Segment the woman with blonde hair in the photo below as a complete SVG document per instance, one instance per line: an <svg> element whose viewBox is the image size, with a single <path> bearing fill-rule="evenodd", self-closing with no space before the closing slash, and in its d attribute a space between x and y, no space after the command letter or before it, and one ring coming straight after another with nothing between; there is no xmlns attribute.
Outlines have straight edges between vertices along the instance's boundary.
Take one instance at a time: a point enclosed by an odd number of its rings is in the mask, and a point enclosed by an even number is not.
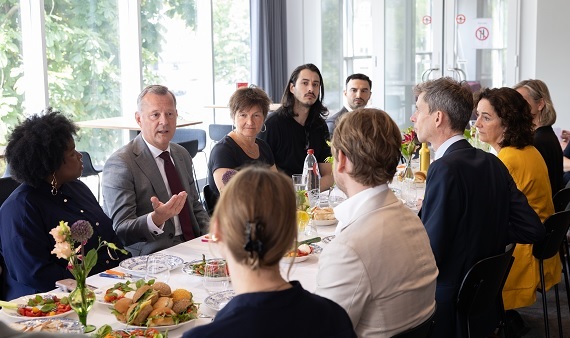
<svg viewBox="0 0 570 338"><path fill-rule="evenodd" d="M316 295L304 290L298 281L287 282L281 275L279 265L280 260L295 244L297 235L295 195L291 179L283 174L259 167L248 167L238 172L226 185L211 219L210 228L211 237L221 254L227 261L232 277L232 285L236 295L225 307L218 312L213 322L207 325L197 327L185 333L183 338L198 337L356 337L350 320L345 310L331 300Z"/></svg>
<svg viewBox="0 0 570 338"><path fill-rule="evenodd" d="M541 154L546 164L551 185L552 195L556 194L559 190L563 188L563 152L558 138L553 130L552 126L556 121L556 112L547 86L543 81L536 79L528 79L520 82L513 88L523 96L530 106L534 125L534 146Z"/></svg>

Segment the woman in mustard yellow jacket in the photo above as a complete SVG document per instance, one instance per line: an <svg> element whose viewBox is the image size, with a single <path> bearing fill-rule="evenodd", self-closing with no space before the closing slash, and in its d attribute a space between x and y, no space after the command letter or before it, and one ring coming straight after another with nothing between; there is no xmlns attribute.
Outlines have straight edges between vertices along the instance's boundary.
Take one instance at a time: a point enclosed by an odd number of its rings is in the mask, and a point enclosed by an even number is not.
<svg viewBox="0 0 570 338"><path fill-rule="evenodd" d="M484 89L479 93L477 101L477 120L476 124L481 140L490 144L497 153L502 162L506 165L518 188L527 198L529 204L539 216L542 222L554 213L554 209L550 184L547 167L541 155L533 145L533 133L534 127L530 107L524 97L513 89L504 87L493 89ZM532 245L517 244L513 255L515 259L503 290L503 297L505 309L513 309L532 305L536 299L536 290L540 283L538 261L532 256ZM545 270L545 278L547 289L561 281L561 263L557 254L556 256L544 262Z"/></svg>

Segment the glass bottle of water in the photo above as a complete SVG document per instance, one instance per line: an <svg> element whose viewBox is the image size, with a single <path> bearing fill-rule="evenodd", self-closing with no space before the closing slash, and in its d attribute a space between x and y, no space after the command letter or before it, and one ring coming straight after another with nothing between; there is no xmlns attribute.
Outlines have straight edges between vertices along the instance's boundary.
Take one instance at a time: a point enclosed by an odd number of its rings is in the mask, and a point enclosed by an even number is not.
<svg viewBox="0 0 570 338"><path fill-rule="evenodd" d="M319 206L320 184L320 175L317 161L313 149L307 149L307 155L304 162L303 176L303 180L306 184L307 194L309 198L309 203L311 207Z"/></svg>

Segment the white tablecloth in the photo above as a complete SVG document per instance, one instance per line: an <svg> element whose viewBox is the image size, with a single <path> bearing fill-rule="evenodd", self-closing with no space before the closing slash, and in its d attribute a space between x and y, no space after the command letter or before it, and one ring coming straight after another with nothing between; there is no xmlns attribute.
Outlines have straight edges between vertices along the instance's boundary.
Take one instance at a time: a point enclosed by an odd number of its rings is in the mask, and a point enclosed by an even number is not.
<svg viewBox="0 0 570 338"><path fill-rule="evenodd" d="M282 275L288 280L299 280L305 289L314 292L316 288L316 277L318 265L318 254L313 254L305 261L293 265L287 278L289 264L281 263ZM180 257L186 262L202 258L202 253L208 258L220 257L215 244L203 242L201 237L161 251L163 253ZM192 292L196 303L202 303L208 295L202 284L202 277L189 275L183 272L181 266L172 271L168 284L174 289L183 288ZM99 327L105 324L109 324L114 328L124 328L125 325L117 321L107 306L102 304L96 303L88 315L88 323ZM93 275L87 279L87 284L100 288L109 287L122 280ZM202 325L210 322L211 318L200 318L195 321L168 333L170 338L181 337L184 332L195 325ZM318 227L318 235L323 237L334 234L335 225ZM0 310L0 320L8 323L25 319L18 319L7 316ZM204 305L199 312L209 315L214 314ZM73 313L67 317L77 319L77 315ZM322 247L327 245L321 242L316 244ZM121 267L117 267L116 271L122 271Z"/></svg>

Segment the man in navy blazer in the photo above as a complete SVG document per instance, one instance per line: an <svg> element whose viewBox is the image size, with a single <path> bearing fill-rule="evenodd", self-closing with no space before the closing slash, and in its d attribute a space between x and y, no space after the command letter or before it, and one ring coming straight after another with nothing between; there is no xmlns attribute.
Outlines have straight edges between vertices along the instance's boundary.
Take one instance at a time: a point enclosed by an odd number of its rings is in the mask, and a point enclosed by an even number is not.
<svg viewBox="0 0 570 338"><path fill-rule="evenodd" d="M152 85L145 88L138 96L138 110L134 116L141 129L141 133L129 143L112 154L105 164L103 172L103 184L104 210L113 221L113 228L127 249L135 256L149 254L172 246L189 239L183 235L180 213L189 210L189 222L194 236L198 237L208 232L210 218L199 201L192 173L192 160L187 150L181 146L170 142L175 132L177 115L175 95L167 88L159 85ZM172 193L164 166L164 160L158 155L167 150L180 179L184 191ZM183 209L185 203L188 203L188 209Z"/></svg>
<svg viewBox="0 0 570 338"><path fill-rule="evenodd" d="M508 243L534 243L545 237L545 230L539 218L529 205L526 198L517 188L507 169L497 157L473 147L463 138L463 133L472 113L473 99L471 91L450 78L442 78L418 84L414 89L417 98L416 110L411 119L420 142L429 142L436 152L434 161L428 169L425 194L420 214L427 231L439 271L436 290L437 307L433 337L465 337L465 330L456 319L455 304L458 291L465 274L478 260L502 253ZM475 326L483 336L492 333L498 322L498 313L491 310L488 314L478 320Z"/></svg>

